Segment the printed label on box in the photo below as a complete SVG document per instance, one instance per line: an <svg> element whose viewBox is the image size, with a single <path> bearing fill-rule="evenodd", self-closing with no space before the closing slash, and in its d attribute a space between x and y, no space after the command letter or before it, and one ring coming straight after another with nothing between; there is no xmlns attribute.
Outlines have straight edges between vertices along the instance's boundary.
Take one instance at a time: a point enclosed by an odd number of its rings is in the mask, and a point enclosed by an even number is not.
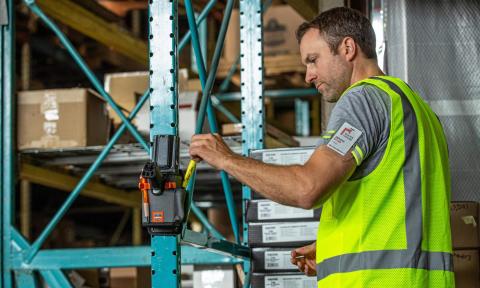
<svg viewBox="0 0 480 288"><path fill-rule="evenodd" d="M265 288L293 288L297 287L304 288L316 288L317 283L315 277L309 277L303 275L293 276L265 276Z"/></svg>
<svg viewBox="0 0 480 288"><path fill-rule="evenodd" d="M262 153L262 161L265 163L280 165L285 165L304 164L310 157L313 153L315 149L306 149L302 150L282 151L270 151Z"/></svg>
<svg viewBox="0 0 480 288"><path fill-rule="evenodd" d="M258 201L258 219L261 220L284 219L297 218L311 218L315 215L313 210L307 210L283 205L273 202L269 200L263 201Z"/></svg>
<svg viewBox="0 0 480 288"><path fill-rule="evenodd" d="M305 222L303 223L285 223L281 224L277 223L269 224L263 226L262 237L263 243L287 242L310 241L314 241L316 238L316 234L318 226L318 222Z"/></svg>
<svg viewBox="0 0 480 288"><path fill-rule="evenodd" d="M267 270L278 270L297 269L297 266L292 264L290 261L291 256L291 252L289 251L266 251L265 254L265 265L264 269Z"/></svg>

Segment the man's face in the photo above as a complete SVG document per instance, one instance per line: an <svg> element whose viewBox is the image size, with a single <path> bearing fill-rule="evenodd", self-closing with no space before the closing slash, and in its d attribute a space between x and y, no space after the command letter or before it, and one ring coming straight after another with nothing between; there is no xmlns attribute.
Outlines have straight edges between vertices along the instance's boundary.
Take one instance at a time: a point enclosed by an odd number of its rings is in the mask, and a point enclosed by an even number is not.
<svg viewBox="0 0 480 288"><path fill-rule="evenodd" d="M336 102L344 91L350 86L350 79L352 69L341 53L334 55L318 29L310 28L304 35L300 43L300 52L303 64L307 67L306 72L305 81L310 84L313 84L322 95L327 102ZM339 48L341 50L342 43Z"/></svg>

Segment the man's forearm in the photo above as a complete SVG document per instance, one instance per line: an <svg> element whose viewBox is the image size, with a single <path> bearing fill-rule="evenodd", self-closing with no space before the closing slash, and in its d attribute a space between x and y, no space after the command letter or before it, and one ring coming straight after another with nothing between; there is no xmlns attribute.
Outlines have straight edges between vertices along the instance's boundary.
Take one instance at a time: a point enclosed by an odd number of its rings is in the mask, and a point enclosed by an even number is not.
<svg viewBox="0 0 480 288"><path fill-rule="evenodd" d="M193 159L205 161L217 169L224 170L241 182L267 198L282 204L309 209L319 204L327 198L329 194L348 179L355 169L355 162L350 154L341 157L335 152L323 146L316 149L308 161L303 165L278 166L243 157L233 153L218 134L200 134L192 136L189 153Z"/></svg>
<svg viewBox="0 0 480 288"><path fill-rule="evenodd" d="M265 197L279 203L291 206L302 207L305 194L307 190L304 184L304 173L301 172L303 166L297 165L281 166L268 164L249 158L244 157L237 155L232 155L225 163L224 170L242 183L248 186Z"/></svg>

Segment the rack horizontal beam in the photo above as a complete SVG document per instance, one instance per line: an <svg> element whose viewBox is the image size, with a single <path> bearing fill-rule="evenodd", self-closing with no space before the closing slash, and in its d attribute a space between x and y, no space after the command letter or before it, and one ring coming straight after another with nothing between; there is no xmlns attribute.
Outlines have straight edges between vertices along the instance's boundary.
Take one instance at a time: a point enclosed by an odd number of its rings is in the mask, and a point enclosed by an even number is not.
<svg viewBox="0 0 480 288"><path fill-rule="evenodd" d="M191 245L197 247L201 247L209 251L217 253L222 253L226 255L230 255L241 258L248 259L251 257L251 252L249 248L235 243L209 236L205 234L192 231L187 229L184 234L182 240L182 244Z"/></svg>
<svg viewBox="0 0 480 288"><path fill-rule="evenodd" d="M63 173L29 164L22 163L20 171L20 179L28 180L30 182L57 189L65 191L72 191L80 180L80 178ZM81 192L81 195L98 199L110 203L135 208L139 208L141 203L140 198L140 193L129 193L123 190L113 188L95 181L90 181Z"/></svg>
<svg viewBox="0 0 480 288"><path fill-rule="evenodd" d="M13 269L18 270L34 270L38 269L43 270L72 269L92 268L113 267L130 267L151 266L151 246L139 246L137 247L92 248L76 249L62 249L40 250L30 264L23 263L21 257L21 253L15 253L13 264ZM182 246L182 264L187 265L232 265L241 263L242 261L233 257L215 253L205 249L201 249L191 246Z"/></svg>
<svg viewBox="0 0 480 288"><path fill-rule="evenodd" d="M264 96L269 97L273 99L284 98L294 98L299 97L318 96L319 94L317 90L312 88L302 88L300 89L296 89L274 90L268 90L264 91ZM226 93L216 94L217 99L223 102L230 101L240 101L242 96L240 92L230 92Z"/></svg>
<svg viewBox="0 0 480 288"><path fill-rule="evenodd" d="M133 36L123 28L114 23L110 23L106 21L70 0L36 0L36 3L50 16L68 26L88 36L130 58L143 65L147 66L148 60L148 47L146 42Z"/></svg>

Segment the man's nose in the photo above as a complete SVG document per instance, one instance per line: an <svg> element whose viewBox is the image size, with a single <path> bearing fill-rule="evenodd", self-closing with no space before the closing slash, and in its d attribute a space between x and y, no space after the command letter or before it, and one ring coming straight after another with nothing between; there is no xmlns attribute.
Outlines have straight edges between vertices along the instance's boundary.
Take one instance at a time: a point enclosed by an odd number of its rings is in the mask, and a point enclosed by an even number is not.
<svg viewBox="0 0 480 288"><path fill-rule="evenodd" d="M310 69L307 69L305 77L305 82L308 84L312 83L315 79L316 78L315 74L310 71Z"/></svg>

